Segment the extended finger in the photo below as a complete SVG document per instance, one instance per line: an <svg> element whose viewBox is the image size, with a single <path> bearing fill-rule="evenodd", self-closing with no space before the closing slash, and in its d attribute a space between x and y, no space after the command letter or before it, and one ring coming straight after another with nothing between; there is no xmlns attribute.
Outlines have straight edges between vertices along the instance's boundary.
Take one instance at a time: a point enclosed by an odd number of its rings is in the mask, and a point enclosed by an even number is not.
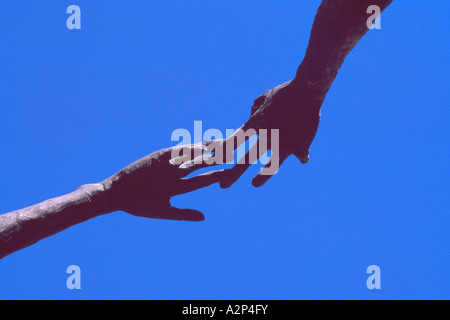
<svg viewBox="0 0 450 320"><path fill-rule="evenodd" d="M271 177L277 173L279 168L289 156L290 154L286 153L282 153L278 155L275 154L270 157L269 161L258 174L254 177L252 181L252 185L255 187L260 187L266 183Z"/></svg>
<svg viewBox="0 0 450 320"><path fill-rule="evenodd" d="M178 166L199 156L206 152L207 148L211 141L206 142L201 142L196 144L177 146L172 148L171 152L171 156L168 162L173 166ZM182 155L179 154L182 153Z"/></svg>
<svg viewBox="0 0 450 320"><path fill-rule="evenodd" d="M203 221L205 220L205 216L199 211L191 209L182 209L174 207L171 207L161 215L156 215L152 218L168 220L185 221L191 221L196 222Z"/></svg>
<svg viewBox="0 0 450 320"><path fill-rule="evenodd" d="M223 164L222 157L222 151L218 152L217 147L222 144L222 140L209 144L207 149L205 150L205 154L200 155L195 158L191 160L186 161L179 166L179 172L183 178L184 177L197 170L217 165ZM207 154L212 152L213 150L213 155Z"/></svg>
<svg viewBox="0 0 450 320"><path fill-rule="evenodd" d="M231 169L226 170L220 182L220 187L225 189L231 187L242 175L250 166L253 163L258 159L258 151L260 148L260 144L257 142L242 159L240 159L236 165ZM265 154L266 150L259 153L259 155ZM261 146L261 148L265 148L265 146Z"/></svg>
<svg viewBox="0 0 450 320"><path fill-rule="evenodd" d="M257 135L257 131L253 128L249 128L245 123L241 128L237 129L233 134L226 139L221 142L216 148L222 152L222 156L221 163L231 163L234 159L234 151L239 148L243 144L244 144L253 136Z"/></svg>
<svg viewBox="0 0 450 320"><path fill-rule="evenodd" d="M216 156L208 155L224 140L213 140L190 146L188 151L184 152L183 156L176 157L169 160L170 165L176 170L178 177L184 177L197 170L204 168L221 164L221 156L219 160Z"/></svg>
<svg viewBox="0 0 450 320"><path fill-rule="evenodd" d="M222 175L225 170L218 170L199 175L191 178L185 179L180 179L176 184L172 192L173 196L188 193L194 191L198 189L204 188L220 181Z"/></svg>

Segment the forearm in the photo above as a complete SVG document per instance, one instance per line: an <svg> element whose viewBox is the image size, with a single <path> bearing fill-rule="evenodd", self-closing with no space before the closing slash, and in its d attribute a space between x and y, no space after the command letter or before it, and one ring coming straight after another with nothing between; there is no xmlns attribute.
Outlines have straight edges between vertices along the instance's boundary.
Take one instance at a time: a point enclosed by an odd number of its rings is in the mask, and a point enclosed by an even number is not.
<svg viewBox="0 0 450 320"><path fill-rule="evenodd" d="M0 259L7 255L33 244L72 226L103 214L109 213L114 211L109 202L109 198L106 193L102 184L92 184L82 186L75 191L66 195L47 200L43 202L23 209L0 215Z"/></svg>
<svg viewBox="0 0 450 320"><path fill-rule="evenodd" d="M298 69L294 82L302 85L308 87L315 99L314 105L319 108L346 57L368 30L367 21L371 15L367 13L368 7L372 5L378 6L381 12L394 0L323 0L316 15L312 28L309 42L304 59Z"/></svg>

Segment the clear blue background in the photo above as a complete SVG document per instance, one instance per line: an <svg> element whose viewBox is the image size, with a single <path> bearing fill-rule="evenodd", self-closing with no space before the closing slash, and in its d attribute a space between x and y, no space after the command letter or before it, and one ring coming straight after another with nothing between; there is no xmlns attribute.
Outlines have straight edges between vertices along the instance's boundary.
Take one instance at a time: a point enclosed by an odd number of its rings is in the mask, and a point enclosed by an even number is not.
<svg viewBox="0 0 450 320"><path fill-rule="evenodd" d="M217 185L172 199L173 205L200 209L207 217L202 223L162 221L134 217L121 212L99 217L59 233L0 261L0 299L85 299L386 299L449 298L449 104L448 1L396 1L382 14L382 29L369 31L346 60L323 105L321 126L311 149L311 162L302 166L296 158L289 158L276 176L260 189L251 187L251 179L260 169L255 165L231 188L223 191ZM0 213L5 213L71 192L83 184L101 181L128 164L156 150L177 144L169 139L176 128L193 129L194 120L203 120L203 127L223 130L239 127L248 118L253 100L265 91L291 79L303 57L319 1L81 1L2 1L0 24L0 150ZM81 30L66 29L66 8L73 3L81 7ZM81 290L66 289L66 268L73 263L81 267ZM381 267L381 290L366 289L366 268L374 264Z"/></svg>

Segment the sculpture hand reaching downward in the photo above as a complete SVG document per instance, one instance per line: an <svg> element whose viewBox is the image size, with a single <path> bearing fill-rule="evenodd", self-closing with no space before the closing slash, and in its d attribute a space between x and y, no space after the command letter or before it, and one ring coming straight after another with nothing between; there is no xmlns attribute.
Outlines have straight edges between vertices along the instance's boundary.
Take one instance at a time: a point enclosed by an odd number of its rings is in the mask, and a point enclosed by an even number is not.
<svg viewBox="0 0 450 320"><path fill-rule="evenodd" d="M279 129L279 144L276 148L278 152L273 153L267 166L281 166L285 159L291 155L295 155L303 164L309 161L309 149L318 129L320 118L320 112L324 99L346 58L359 41L368 31L368 21L374 17L370 12L369 8L378 7L381 13L394 0L323 0L315 17L307 49L302 62L298 68L294 79L270 90L255 100L250 117L246 123L232 136L226 140L225 144L231 143L235 148L240 147L235 142L237 136L242 135L248 138L252 135L245 133L254 128L253 134L257 134L260 129ZM251 164L247 161L243 164L237 164L231 169L226 170L220 184L224 188L230 187L245 171ZM257 187L263 185L273 174L259 174L253 179L252 184ZM265 150L257 155L262 156Z"/></svg>

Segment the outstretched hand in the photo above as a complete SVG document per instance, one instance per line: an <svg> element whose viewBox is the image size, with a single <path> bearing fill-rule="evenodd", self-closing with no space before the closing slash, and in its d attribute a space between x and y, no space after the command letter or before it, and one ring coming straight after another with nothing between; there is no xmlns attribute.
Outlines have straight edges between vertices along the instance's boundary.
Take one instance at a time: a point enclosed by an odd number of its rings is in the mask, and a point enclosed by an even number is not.
<svg viewBox="0 0 450 320"><path fill-rule="evenodd" d="M371 18L377 18L368 14L368 9L374 5L381 12L394 0L323 0L318 10L313 25L307 49L303 60L298 69L294 80L281 85L267 92L255 100L250 118L226 143L234 143L236 138L244 132L246 137L257 133L247 134L249 129L259 130L264 129L279 129L279 142L271 141L272 156L267 166L278 168L290 155L294 155L303 163L309 162L309 149L318 129L320 118L320 110L326 95L338 73L346 57L353 49L358 42L369 30ZM231 186L247 169L250 165L251 154L247 154L245 164L238 163L235 167L226 171L220 185L223 189ZM274 170L263 170L253 179L252 184L257 187L261 186L273 176ZM263 142L262 147L257 144L255 148L259 148L258 158L266 152Z"/></svg>
<svg viewBox="0 0 450 320"><path fill-rule="evenodd" d="M160 219L192 221L202 221L205 217L201 212L191 209L181 209L171 206L170 201L171 197L206 187L219 181L222 171L215 171L186 179L182 179L197 170L213 165L202 161L189 167L180 166L184 156L187 160L198 154L203 154L211 142L204 142L198 144L174 147L157 151L131 164L102 182L116 210L121 210L136 216ZM173 155L183 148L184 152L180 159L173 159Z"/></svg>
<svg viewBox="0 0 450 320"><path fill-rule="evenodd" d="M247 138L251 137L250 131L257 135L260 129L274 130L279 129L279 141L272 141L268 133L268 149L272 149L272 154L265 168L272 166L275 162L279 168L290 155L294 155L304 164L309 161L310 147L316 134L320 120L320 105L314 99L306 83L302 84L294 80L269 90L255 100L251 108L251 116L245 124L223 143L234 143L235 149L239 146L235 143L236 137L245 133ZM220 183L221 188L229 188L246 171L251 164L249 160L252 149L246 155L246 160L244 164L237 164L231 169L225 171ZM253 178L252 184L256 187L260 187L270 179L273 174L264 174L264 169ZM263 156L266 150L261 150L261 144L256 143L255 148L259 148L258 157Z"/></svg>

